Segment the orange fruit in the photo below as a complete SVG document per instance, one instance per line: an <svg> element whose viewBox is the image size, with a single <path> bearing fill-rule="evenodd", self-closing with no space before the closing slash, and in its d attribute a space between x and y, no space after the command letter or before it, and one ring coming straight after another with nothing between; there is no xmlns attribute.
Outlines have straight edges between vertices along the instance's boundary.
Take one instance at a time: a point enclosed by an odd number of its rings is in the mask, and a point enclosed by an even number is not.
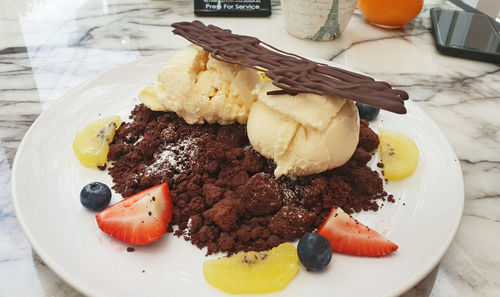
<svg viewBox="0 0 500 297"><path fill-rule="evenodd" d="M375 25L387 28L398 28L406 24L416 17L421 11L423 4L423 0L358 0L358 8L367 21Z"/></svg>

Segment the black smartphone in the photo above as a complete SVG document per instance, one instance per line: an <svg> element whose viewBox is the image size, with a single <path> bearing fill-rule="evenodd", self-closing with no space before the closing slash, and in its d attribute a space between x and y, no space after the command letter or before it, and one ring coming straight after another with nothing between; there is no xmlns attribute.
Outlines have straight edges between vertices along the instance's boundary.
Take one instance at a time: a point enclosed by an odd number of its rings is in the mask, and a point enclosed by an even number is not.
<svg viewBox="0 0 500 297"><path fill-rule="evenodd" d="M442 53L448 55L500 64L500 35L489 17L485 14L435 8L431 8L430 13L431 19L437 50Z"/></svg>

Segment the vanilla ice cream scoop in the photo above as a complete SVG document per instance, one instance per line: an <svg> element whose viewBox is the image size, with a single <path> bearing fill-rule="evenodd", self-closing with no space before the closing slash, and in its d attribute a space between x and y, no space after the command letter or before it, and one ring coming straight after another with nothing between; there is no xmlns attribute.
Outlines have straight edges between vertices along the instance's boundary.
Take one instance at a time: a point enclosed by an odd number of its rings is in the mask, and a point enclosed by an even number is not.
<svg viewBox="0 0 500 297"><path fill-rule="evenodd" d="M246 123L251 106L256 100L256 95L251 92L260 80L259 76L255 70L219 61L213 58L200 47L193 45L175 54L159 74L157 84L145 86L140 92L138 97L148 108L158 111L171 111L175 112L190 124L214 123L225 124L230 124L236 121L242 124Z"/></svg>
<svg viewBox="0 0 500 297"><path fill-rule="evenodd" d="M247 132L251 145L260 153L266 157L274 159L277 165L274 173L277 178L282 175L301 176L317 173L343 165L350 159L356 148L359 138L359 116L355 104L350 100L332 96L323 96L310 93L300 93L294 96L288 94L276 95L267 95L267 91L278 90L275 86L268 82L262 84L254 91L258 96L258 100L251 108L247 124Z"/></svg>

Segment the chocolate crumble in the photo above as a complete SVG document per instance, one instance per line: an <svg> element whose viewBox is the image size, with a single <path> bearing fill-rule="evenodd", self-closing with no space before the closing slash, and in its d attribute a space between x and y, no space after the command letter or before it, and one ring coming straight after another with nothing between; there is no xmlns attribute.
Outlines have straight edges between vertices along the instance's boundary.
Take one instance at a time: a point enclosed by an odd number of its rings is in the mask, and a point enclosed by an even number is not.
<svg viewBox="0 0 500 297"><path fill-rule="evenodd" d="M367 121L362 120L360 127L360 141L352 158L344 166L321 173L292 179L285 176L275 179L273 173L276 166L272 160L266 159L250 146L244 125L189 125L174 113L156 112L150 110L141 104L136 106L131 114L131 122L122 124L116 133L108 155L112 163L108 170L113 179L115 191L126 197L164 182L168 182L173 204L173 214L168 231L191 242L200 248L207 247L207 254L222 252L230 254L240 251L260 251L270 249L286 241L292 241L319 227L333 206L338 206L349 214L363 210L378 210L377 199L386 199L388 195L383 188L383 181L376 172L366 166L379 143L377 134L370 129Z"/></svg>

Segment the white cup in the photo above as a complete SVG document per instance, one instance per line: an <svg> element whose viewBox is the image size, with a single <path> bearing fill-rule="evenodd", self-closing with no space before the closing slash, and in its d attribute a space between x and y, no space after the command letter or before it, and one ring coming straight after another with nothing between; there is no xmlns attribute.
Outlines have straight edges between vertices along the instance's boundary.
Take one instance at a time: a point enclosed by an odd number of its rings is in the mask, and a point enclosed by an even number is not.
<svg viewBox="0 0 500 297"><path fill-rule="evenodd" d="M357 4L357 0L281 0L282 9L285 21L286 30L292 35L301 39L314 40L332 40L340 36L346 27L352 16Z"/></svg>

